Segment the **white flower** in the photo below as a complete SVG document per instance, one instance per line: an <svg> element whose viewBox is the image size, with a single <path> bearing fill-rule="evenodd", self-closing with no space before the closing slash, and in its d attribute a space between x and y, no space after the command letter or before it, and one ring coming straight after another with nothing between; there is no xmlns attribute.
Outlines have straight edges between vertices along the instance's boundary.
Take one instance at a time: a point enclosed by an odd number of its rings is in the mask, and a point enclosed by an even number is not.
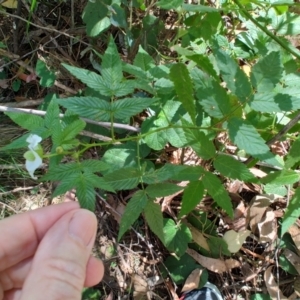
<svg viewBox="0 0 300 300"><path fill-rule="evenodd" d="M29 145L28 144L29 151L27 151L24 155L24 156L26 160L25 166L28 172L33 179L37 179L37 178L34 174L35 170L41 166L42 164L42 160L41 156L43 155L43 150L40 144L39 144L42 140L43 139L39 136L34 134L32 134L25 140L27 141Z"/></svg>

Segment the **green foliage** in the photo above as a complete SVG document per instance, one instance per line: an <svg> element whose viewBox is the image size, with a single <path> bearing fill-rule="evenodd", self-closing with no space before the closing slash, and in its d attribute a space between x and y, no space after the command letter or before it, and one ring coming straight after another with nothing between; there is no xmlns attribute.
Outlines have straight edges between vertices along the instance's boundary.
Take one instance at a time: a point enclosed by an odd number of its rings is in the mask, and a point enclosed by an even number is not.
<svg viewBox="0 0 300 300"><path fill-rule="evenodd" d="M182 0L161 0L148 6L147 1L133 1L130 5L125 1L97 0L87 2L82 15L88 36L92 37L91 46L99 39L106 44L106 50L100 54L94 49L90 56L95 71L62 64L71 75L87 86L75 96L62 99L55 96L41 106L47 111L44 117L19 113L5 112L15 123L30 132L6 145L1 151L28 147L26 140L29 134L36 134L51 144L51 149L44 150L43 159L49 166L40 180L60 182L52 195L60 195L75 187L80 205L94 211L97 190L101 190L103 194L127 191L131 194L120 222L119 241L141 216L170 252L175 253L179 258L168 258L165 263L175 283L182 283L188 274L197 267L193 259L184 253L192 241L191 232L182 221L183 216L198 230L206 234L208 244L212 250L199 249L212 257L230 254L225 243L217 235L213 222L195 208L203 198L209 195L213 199L215 211L233 217L233 205L223 183L231 179L262 183L265 192L274 192L284 195L300 179L296 169L300 161L300 140L297 134L299 124L287 132L292 144L285 160L270 152L269 141L275 136L277 140L286 138L277 135L286 124L294 119L300 109L298 62L300 55L285 35L299 35L299 16L289 11L291 6L284 3L243 1L243 8L234 2L222 1L218 9L205 4L187 4ZM243 163L226 150L227 145L237 146L236 154L243 153L251 159L269 164L276 169L259 181L249 170L250 166ZM176 220L164 218L157 198L170 196L175 193L181 196L181 208ZM171 10L173 15L179 14L176 26L178 30L172 38L161 39L166 29L160 18L148 13L154 9ZM282 236L299 216L299 187L292 198L283 218L281 232ZM37 60L36 70L42 88L54 85L55 75L44 62ZM243 31L228 39L224 16L229 12L236 28L243 28ZM168 160L168 149L181 148L182 156L169 165L164 162ZM187 165L185 154L191 150L204 167ZM89 130L101 137L99 141L81 137L83 130ZM132 22L132 15L135 9L146 14L141 22ZM87 159L86 153L92 148L99 150L99 159ZM120 29L114 37L104 32L113 26L113 32ZM259 15L258 21L250 16L258 8ZM95 122L107 122L105 129L99 127ZM124 53L129 54L123 62ZM287 270L289 266L281 259ZM178 185L183 181L187 181L183 186Z"/></svg>

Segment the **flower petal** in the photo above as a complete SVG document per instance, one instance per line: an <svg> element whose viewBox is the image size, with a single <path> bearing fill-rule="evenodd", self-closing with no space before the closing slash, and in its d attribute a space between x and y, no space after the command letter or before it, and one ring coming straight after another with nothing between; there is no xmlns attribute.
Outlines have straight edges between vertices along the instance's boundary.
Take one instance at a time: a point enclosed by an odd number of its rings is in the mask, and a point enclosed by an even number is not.
<svg viewBox="0 0 300 300"><path fill-rule="evenodd" d="M34 149L42 140L43 139L39 136L35 134L30 134L28 138L27 137L26 142L30 143L29 144L28 146L30 149L30 147Z"/></svg>
<svg viewBox="0 0 300 300"><path fill-rule="evenodd" d="M30 147L31 152L34 156L35 159L33 161L31 160L26 160L25 166L28 172L33 179L37 179L36 175L35 177L34 174L35 170L39 168L42 164L42 158Z"/></svg>

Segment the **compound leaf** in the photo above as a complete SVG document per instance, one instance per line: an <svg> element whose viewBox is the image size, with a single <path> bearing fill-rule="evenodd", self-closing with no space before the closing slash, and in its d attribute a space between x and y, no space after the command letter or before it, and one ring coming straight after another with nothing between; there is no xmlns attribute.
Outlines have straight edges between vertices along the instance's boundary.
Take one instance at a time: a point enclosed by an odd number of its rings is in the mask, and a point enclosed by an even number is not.
<svg viewBox="0 0 300 300"><path fill-rule="evenodd" d="M181 187L175 184L166 182L164 183L158 183L147 186L146 191L150 198L154 199L155 198L159 197L163 197L171 195L183 189L183 187Z"/></svg>
<svg viewBox="0 0 300 300"><path fill-rule="evenodd" d="M14 122L21 127L27 130L32 131L39 128L44 126L44 120L42 117L34 115L24 114L26 113L21 113L5 112L6 115Z"/></svg>

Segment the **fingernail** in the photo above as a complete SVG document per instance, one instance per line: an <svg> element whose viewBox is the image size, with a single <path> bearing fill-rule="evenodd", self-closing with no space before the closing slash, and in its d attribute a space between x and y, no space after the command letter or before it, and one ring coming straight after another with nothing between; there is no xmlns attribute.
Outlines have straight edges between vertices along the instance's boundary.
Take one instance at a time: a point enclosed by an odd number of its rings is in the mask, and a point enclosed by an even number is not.
<svg viewBox="0 0 300 300"><path fill-rule="evenodd" d="M95 234L96 234L97 222L95 215L91 212L87 210L81 209L75 213L70 221L69 226L69 233L72 237L80 240L87 246L91 243L93 243Z"/></svg>

